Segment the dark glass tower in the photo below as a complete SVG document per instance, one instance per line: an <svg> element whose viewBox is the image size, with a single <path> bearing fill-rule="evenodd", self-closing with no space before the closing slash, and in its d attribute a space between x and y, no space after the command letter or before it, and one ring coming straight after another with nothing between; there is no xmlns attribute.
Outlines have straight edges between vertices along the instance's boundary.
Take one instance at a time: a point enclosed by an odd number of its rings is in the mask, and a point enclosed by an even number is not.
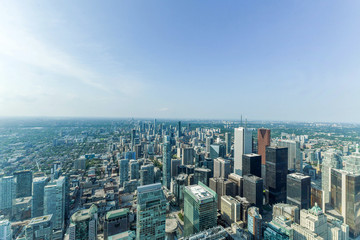
<svg viewBox="0 0 360 240"><path fill-rule="evenodd" d="M262 212L263 200L263 179L258 177L254 175L249 174L243 176L244 181L243 190L243 195L250 203L255 204L255 206L259 208L260 212Z"/></svg>
<svg viewBox="0 0 360 240"><path fill-rule="evenodd" d="M268 197L268 203L273 204L282 202L286 202L286 184L288 168L288 149L285 147L275 147L271 146L266 148L266 189L266 193Z"/></svg>
<svg viewBox="0 0 360 240"><path fill-rule="evenodd" d="M14 173L14 175L16 183L16 198L19 198L32 196L32 186L33 176L31 171L29 170L25 170L21 171L18 171Z"/></svg>
<svg viewBox="0 0 360 240"><path fill-rule="evenodd" d="M300 173L295 173L287 175L287 203L290 204L294 205L299 207L299 209L308 209L312 206L310 206L311 194L311 179L310 177Z"/></svg>
<svg viewBox="0 0 360 240"><path fill-rule="evenodd" d="M251 174L257 176L257 177L261 177L261 157L260 155L251 153L252 154L244 154L242 163L243 165L242 167L243 171L243 175Z"/></svg>

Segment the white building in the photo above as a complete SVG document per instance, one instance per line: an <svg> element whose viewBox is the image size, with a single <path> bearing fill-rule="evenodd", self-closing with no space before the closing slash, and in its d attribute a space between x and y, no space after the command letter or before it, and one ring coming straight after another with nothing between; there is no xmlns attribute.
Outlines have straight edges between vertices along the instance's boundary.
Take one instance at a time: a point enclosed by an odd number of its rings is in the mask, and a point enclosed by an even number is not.
<svg viewBox="0 0 360 240"><path fill-rule="evenodd" d="M243 127L239 127L234 129L234 173L238 174L238 175L242 176L242 158L243 154L253 153L252 152L252 130Z"/></svg>

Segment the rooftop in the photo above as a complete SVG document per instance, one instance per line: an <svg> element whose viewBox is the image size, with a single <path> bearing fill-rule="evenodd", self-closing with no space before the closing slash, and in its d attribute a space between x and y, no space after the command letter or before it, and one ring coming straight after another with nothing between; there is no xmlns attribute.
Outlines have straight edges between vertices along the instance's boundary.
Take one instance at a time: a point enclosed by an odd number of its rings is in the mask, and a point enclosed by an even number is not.
<svg viewBox="0 0 360 240"><path fill-rule="evenodd" d="M51 220L52 216L53 215L44 215L46 216L35 217L37 218L32 218L29 224L29 225L41 223L42 222L46 222Z"/></svg>
<svg viewBox="0 0 360 240"><path fill-rule="evenodd" d="M107 212L106 217L106 219L111 219L127 215L129 213L129 209L127 208L123 208L121 209L120 209L112 211Z"/></svg>
<svg viewBox="0 0 360 240"><path fill-rule="evenodd" d="M190 186L186 186L186 187L190 193L191 192L194 195L197 200L202 200L209 199L214 197L212 193L203 187L199 185L192 185Z"/></svg>
<svg viewBox="0 0 360 240"><path fill-rule="evenodd" d="M156 190L160 190L161 188L161 184L159 183L154 183L156 184L152 184L141 186L140 185L137 189L138 193L151 192Z"/></svg>
<svg viewBox="0 0 360 240"><path fill-rule="evenodd" d="M288 177L290 177L298 179L303 179L310 178L310 176L305 175L301 173L291 173L293 174L288 174Z"/></svg>

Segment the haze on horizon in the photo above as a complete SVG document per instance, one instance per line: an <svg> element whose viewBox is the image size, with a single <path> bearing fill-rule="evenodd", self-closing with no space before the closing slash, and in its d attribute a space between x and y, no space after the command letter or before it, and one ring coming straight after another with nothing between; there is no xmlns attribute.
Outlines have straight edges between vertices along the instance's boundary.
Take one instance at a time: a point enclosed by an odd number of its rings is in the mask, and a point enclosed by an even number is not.
<svg viewBox="0 0 360 240"><path fill-rule="evenodd" d="M340 122L360 122L360 113L356 110L360 101L360 67L360 14L360 2L356 1L234 1L83 1L3 1L0 10L0 116L132 117L137 118L182 118L239 119L241 114L249 119Z"/></svg>

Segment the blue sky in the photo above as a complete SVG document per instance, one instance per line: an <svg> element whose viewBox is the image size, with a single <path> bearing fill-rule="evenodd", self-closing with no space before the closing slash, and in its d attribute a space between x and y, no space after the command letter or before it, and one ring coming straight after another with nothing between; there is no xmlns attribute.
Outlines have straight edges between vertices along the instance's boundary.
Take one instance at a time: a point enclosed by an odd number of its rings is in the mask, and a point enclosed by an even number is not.
<svg viewBox="0 0 360 240"><path fill-rule="evenodd" d="M188 118L238 119L241 114L249 119L278 120L360 122L360 114L357 108L360 101L360 13L360 1L267 1L141 1L124 1L3 1L0 10L0 116L66 116Z"/></svg>

